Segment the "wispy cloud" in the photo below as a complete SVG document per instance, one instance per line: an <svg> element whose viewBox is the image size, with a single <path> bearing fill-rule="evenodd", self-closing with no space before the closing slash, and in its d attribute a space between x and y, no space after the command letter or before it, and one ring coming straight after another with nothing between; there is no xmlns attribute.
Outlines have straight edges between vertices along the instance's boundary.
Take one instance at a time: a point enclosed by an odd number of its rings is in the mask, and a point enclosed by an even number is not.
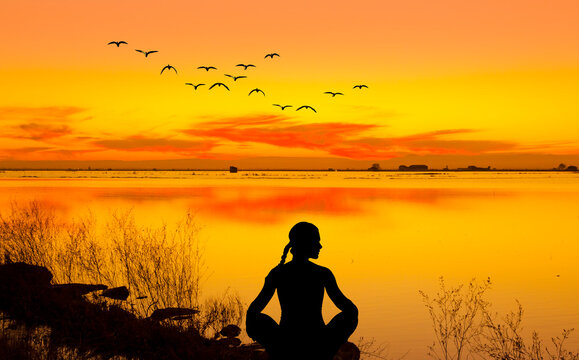
<svg viewBox="0 0 579 360"><path fill-rule="evenodd" d="M96 152L98 150L92 149L62 149L54 147L42 147L28 147L16 148L0 149L0 158L4 160L73 160L82 159L85 154Z"/></svg>
<svg viewBox="0 0 579 360"><path fill-rule="evenodd" d="M171 135L150 133L125 136L102 132L95 134L78 133L73 127L78 115L86 109L71 107L21 108L17 107L0 107L0 119L8 122L0 134L0 138L10 139L13 145L22 140L23 147L0 150L0 155L4 158L31 159L81 159L90 152L93 159L102 156L106 159L115 158L178 158L231 159L250 156L262 156L263 145L279 147L280 151L277 156L292 156L300 150L315 151L316 156L338 157L359 160L375 160L396 158L408 155L478 155L502 153L569 153L570 149L576 149L571 145L537 144L536 146L509 141L482 139L478 130L465 128L447 129L396 136L380 136L375 134L387 133L388 127L367 122L332 122L304 123L290 116L265 114L222 118L210 117L185 129L178 129ZM472 140L474 132L478 139Z"/></svg>
<svg viewBox="0 0 579 360"><path fill-rule="evenodd" d="M23 139L32 140L49 143L58 138L73 134L74 131L70 124L77 121L76 116L87 109L76 107L0 107L0 120L5 127L3 132L0 133L0 137L14 139Z"/></svg>
<svg viewBox="0 0 579 360"><path fill-rule="evenodd" d="M189 129L181 130L186 134L201 138L220 139L238 143L245 143L252 142L273 145L285 148L297 148L323 150L329 150L339 144L360 136L359 134L378 127L372 124L357 124L333 122L329 123L323 123L301 124L287 117L263 115L255 116L230 118L198 124Z"/></svg>
<svg viewBox="0 0 579 360"><path fill-rule="evenodd" d="M444 137L452 135L459 135L477 132L472 129L448 129L397 137L387 137L381 138L373 137L361 138L352 142L356 144L371 149L381 149L388 148L394 151L405 153L426 154L477 154L500 151L509 151L517 148L519 146L516 142L485 140L465 140L449 139Z"/></svg>
<svg viewBox="0 0 579 360"><path fill-rule="evenodd" d="M86 111L87 109L85 108L69 106L34 107L13 107L5 106L0 108L0 121L33 122L57 122L70 121L73 116Z"/></svg>
<svg viewBox="0 0 579 360"><path fill-rule="evenodd" d="M18 125L12 128L16 130L13 134L7 134L6 137L21 139L27 139L43 141L49 140L67 135L74 133L73 132L72 128L67 125L62 125L44 124L38 123L32 122L34 123L27 123Z"/></svg>
<svg viewBox="0 0 579 360"><path fill-rule="evenodd" d="M175 139L158 137L160 138L138 136L130 136L125 138L115 139L109 139L93 141L92 144L102 149L115 150L134 152L139 152L143 151L167 153L177 153L189 155L197 155L201 153L205 153L213 149L216 145L216 141L195 141Z"/></svg>
<svg viewBox="0 0 579 360"><path fill-rule="evenodd" d="M44 151L52 149L49 147L22 147L20 148L14 148L0 149L0 154L6 159L20 158L24 155L41 152Z"/></svg>
<svg viewBox="0 0 579 360"><path fill-rule="evenodd" d="M504 151L516 148L517 144L513 142L478 140L468 140L444 139L448 136L459 135L477 132L473 129L446 129L397 137L383 137L367 136L368 131L383 128L375 124L345 123L338 122L301 124L289 117L265 115L218 119L214 121L204 122L182 132L199 138L225 140L236 143L258 143L272 145L287 149L298 148L324 151L329 155L339 156L354 159L386 159L400 156L409 153L432 154L478 154L493 151Z"/></svg>

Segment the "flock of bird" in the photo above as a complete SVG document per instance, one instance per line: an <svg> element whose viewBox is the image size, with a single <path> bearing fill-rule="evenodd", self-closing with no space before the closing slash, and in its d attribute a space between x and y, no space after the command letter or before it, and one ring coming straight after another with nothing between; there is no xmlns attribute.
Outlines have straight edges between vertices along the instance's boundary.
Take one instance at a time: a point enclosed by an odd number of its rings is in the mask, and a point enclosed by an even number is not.
<svg viewBox="0 0 579 360"><path fill-rule="evenodd" d="M158 53L158 50L147 50L135 49L135 51L143 54L147 59L150 54ZM169 64L162 68L160 73L161 75L166 71L173 71L178 74L177 68ZM216 87L223 87L230 92L230 88L225 84L221 82L215 82L208 88L210 90ZM128 45L127 41L111 41L106 45L114 45L118 48L122 45ZM239 75L237 76L229 74L223 74L230 78L235 82L240 79L248 78L244 75ZM244 71L257 66L253 64L245 64L241 63L236 65L236 67L243 67ZM264 91L258 88L254 88L249 92L248 97L255 93L258 94L266 95ZM196 68L208 72L211 70L217 70L217 68L213 66L207 66L203 65ZM303 109L309 109L316 113L318 112L311 106L307 105L303 105L296 108L296 112ZM204 86L207 84L201 83L195 84L187 81L186 86L192 86L196 91L200 86ZM343 97L344 93L340 92L327 91L323 93L326 94L331 95L332 98L338 95ZM274 59L274 57L280 57L279 53L269 53L265 55L264 59ZM361 90L369 87L364 84L358 84L353 86L353 89L357 89ZM294 105L288 105L274 104L272 105L278 107L282 110L286 109Z"/></svg>

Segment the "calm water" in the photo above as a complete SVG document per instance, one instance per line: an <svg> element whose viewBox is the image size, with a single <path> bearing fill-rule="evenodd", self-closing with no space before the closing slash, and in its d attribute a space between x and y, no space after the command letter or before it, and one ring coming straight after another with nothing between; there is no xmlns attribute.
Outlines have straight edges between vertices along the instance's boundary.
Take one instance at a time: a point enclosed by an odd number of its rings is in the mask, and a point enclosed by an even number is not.
<svg viewBox="0 0 579 360"><path fill-rule="evenodd" d="M204 287L204 295L219 294L228 288L235 289L248 304L258 292L268 271L278 262L292 224L304 220L316 224L320 229L323 248L317 263L332 269L342 290L360 307L360 325L354 336L374 337L379 342L388 344L390 356L397 357L407 352L406 359L423 359L433 336L429 318L417 290L435 293L441 275L451 284L465 283L474 277L482 280L490 276L494 284L489 294L495 310L503 313L515 307L516 298L525 308L524 324L526 334L535 328L546 341L563 329L579 326L579 235L579 174L573 173L534 172L425 173L313 172L165 172L8 171L0 173L0 211L5 212L13 201L21 203L36 200L54 207L62 216L75 217L89 211L104 218L112 211L131 208L140 223L154 225L179 221L189 209L193 211L202 229L200 235L205 245L206 261L211 274ZM574 334L568 344L571 351L579 348L579 334ZM277 303L266 310L274 316L280 315ZM324 313L330 317L336 310L328 305Z"/></svg>

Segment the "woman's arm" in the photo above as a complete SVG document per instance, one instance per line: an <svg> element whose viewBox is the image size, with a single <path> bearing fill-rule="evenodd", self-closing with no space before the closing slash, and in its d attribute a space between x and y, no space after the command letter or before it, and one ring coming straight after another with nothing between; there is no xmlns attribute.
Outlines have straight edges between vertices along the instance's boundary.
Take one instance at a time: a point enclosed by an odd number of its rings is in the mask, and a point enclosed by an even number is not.
<svg viewBox="0 0 579 360"><path fill-rule="evenodd" d="M275 292L276 288L274 279L275 275L274 271L277 270L274 268L268 275L265 279L264 285L262 289L254 301L250 305L247 312L248 317L261 313L265 308L273 296Z"/></svg>
<svg viewBox="0 0 579 360"><path fill-rule="evenodd" d="M327 294L338 309L345 313L358 317L358 310L352 301L345 296L339 288L337 284L336 280L332 272L328 268L325 276L325 286Z"/></svg>

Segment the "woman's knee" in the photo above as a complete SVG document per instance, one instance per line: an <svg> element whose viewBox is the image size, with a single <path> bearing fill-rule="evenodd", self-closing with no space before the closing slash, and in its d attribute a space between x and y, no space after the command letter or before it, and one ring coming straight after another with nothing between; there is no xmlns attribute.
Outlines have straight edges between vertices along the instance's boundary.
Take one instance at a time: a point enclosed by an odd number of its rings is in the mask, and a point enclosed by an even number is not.
<svg viewBox="0 0 579 360"><path fill-rule="evenodd" d="M276 337L279 332L279 326L276 321L269 316L262 313L256 314L247 314L246 325L246 330L249 337L258 342L262 344L271 342L271 339Z"/></svg>
<svg viewBox="0 0 579 360"><path fill-rule="evenodd" d="M354 332L356 328L358 323L358 319L357 315L344 312L341 312L334 317L328 324L327 327L333 332L342 333L348 337Z"/></svg>

